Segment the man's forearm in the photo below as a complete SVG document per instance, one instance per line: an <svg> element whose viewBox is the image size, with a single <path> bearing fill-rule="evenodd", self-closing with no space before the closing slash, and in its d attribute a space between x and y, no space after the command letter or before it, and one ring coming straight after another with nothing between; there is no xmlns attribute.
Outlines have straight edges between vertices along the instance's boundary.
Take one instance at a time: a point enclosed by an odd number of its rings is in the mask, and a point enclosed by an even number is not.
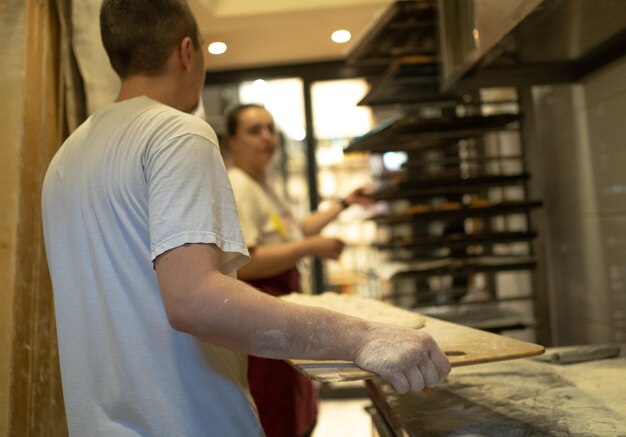
<svg viewBox="0 0 626 437"><path fill-rule="evenodd" d="M187 244L159 255L154 263L164 304L170 324L175 329L204 339L220 346L259 356L274 358L330 359L354 361L357 366L373 372L390 381L398 393L430 387L450 372L450 363L431 336L426 332L382 324L371 323L327 310L291 304L258 291L240 281L220 273L222 252L211 244Z"/></svg>
<svg viewBox="0 0 626 437"><path fill-rule="evenodd" d="M369 323L356 318L349 317L327 310L288 303L258 291L235 279L216 272L207 277L205 289L200 290L189 299L185 319L177 328L216 344L253 355L272 358L331 359L352 360L354 355L360 344L360 338L367 333Z"/></svg>

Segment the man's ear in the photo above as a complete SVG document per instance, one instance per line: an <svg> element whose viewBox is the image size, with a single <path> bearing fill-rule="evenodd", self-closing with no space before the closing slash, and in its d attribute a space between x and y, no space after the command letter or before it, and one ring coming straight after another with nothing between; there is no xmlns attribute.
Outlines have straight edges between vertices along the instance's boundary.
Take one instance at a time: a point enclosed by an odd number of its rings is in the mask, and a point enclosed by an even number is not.
<svg viewBox="0 0 626 437"><path fill-rule="evenodd" d="M185 71L190 71L192 68L193 51L196 50L190 37L184 37L179 44L179 54L181 65Z"/></svg>

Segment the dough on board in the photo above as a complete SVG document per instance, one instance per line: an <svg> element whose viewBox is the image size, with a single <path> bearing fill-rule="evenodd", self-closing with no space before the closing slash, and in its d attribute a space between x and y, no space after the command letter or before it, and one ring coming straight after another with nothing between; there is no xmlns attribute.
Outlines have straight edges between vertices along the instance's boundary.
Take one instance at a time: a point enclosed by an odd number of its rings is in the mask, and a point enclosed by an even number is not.
<svg viewBox="0 0 626 437"><path fill-rule="evenodd" d="M417 313L402 309L380 301L375 299L362 297L355 295L340 294L335 292L325 292L318 295L295 293L281 296L281 298L289 302L299 304L320 307L360 318L374 322L392 324L412 328L420 328L424 326L425 320L423 316Z"/></svg>

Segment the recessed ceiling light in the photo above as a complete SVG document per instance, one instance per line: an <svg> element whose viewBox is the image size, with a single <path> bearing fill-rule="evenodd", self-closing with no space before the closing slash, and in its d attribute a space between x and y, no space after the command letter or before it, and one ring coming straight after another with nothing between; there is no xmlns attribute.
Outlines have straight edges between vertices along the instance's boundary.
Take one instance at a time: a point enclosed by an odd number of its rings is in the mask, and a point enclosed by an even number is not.
<svg viewBox="0 0 626 437"><path fill-rule="evenodd" d="M342 29L336 31L332 33L331 38L335 43L344 43L350 41L351 37L351 33L347 30Z"/></svg>
<svg viewBox="0 0 626 437"><path fill-rule="evenodd" d="M218 55L225 53L227 50L227 45L223 42L216 41L209 44L208 49L209 54Z"/></svg>

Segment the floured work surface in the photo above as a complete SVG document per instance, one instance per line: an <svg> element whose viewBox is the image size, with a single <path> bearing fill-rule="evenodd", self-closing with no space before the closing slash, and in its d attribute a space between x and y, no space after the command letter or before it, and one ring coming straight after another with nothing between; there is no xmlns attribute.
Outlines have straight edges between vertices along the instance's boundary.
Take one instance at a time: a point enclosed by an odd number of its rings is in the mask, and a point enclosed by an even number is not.
<svg viewBox="0 0 626 437"><path fill-rule="evenodd" d="M398 396L388 383L378 378L366 382L367 391L376 408L395 435L440 437L467 436L499 437L588 436L614 437L626 435L626 355L617 358L597 360L565 365L526 359L458 369L428 393L409 393Z"/></svg>
<svg viewBox="0 0 626 437"><path fill-rule="evenodd" d="M422 329L432 335L448 357L453 367L513 359L538 355L544 352L543 346L514 339L422 315L425 325ZM288 360L291 364L308 377L321 382L334 382L371 379L377 375L361 369L351 362L337 361ZM393 323L392 319L387 323Z"/></svg>

